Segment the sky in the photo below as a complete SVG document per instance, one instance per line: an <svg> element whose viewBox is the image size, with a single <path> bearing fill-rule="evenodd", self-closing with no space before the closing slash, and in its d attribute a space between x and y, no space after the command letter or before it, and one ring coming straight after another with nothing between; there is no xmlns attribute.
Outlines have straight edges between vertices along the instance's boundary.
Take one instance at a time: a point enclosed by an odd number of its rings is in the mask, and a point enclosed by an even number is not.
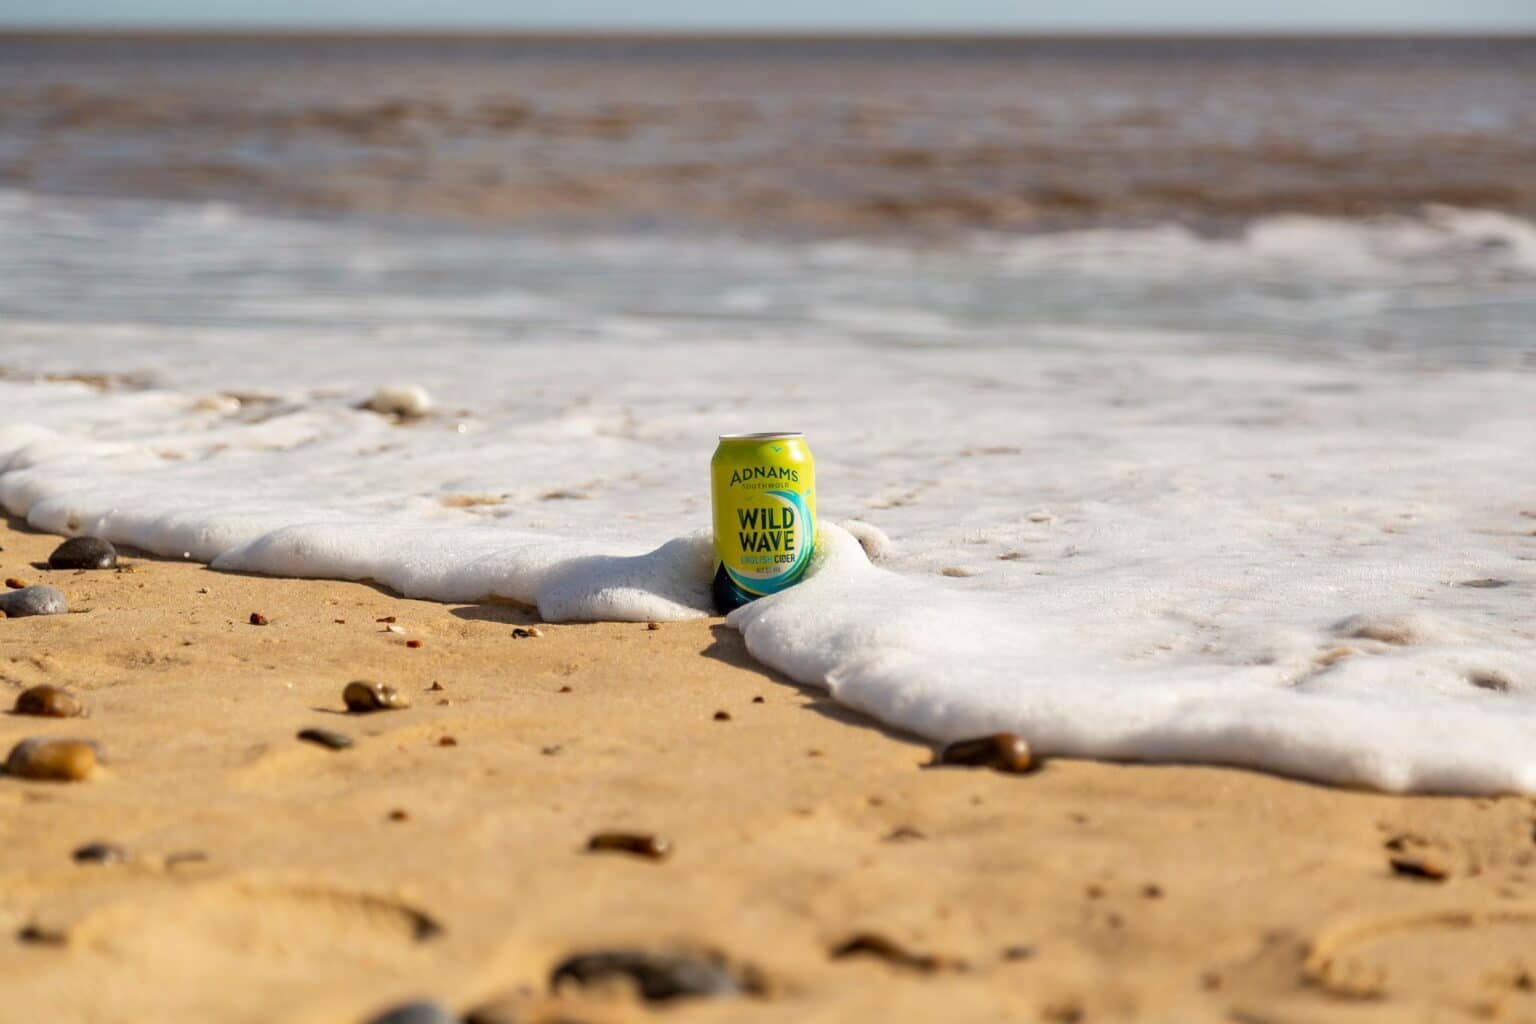
<svg viewBox="0 0 1536 1024"><path fill-rule="evenodd" d="M1494 29L1536 31L1536 0L1288 0L1283 4L1234 4L1229 0L838 0L539 0L255 0L0 0L0 25L127 26L319 26L379 28L412 27L538 29L804 29L1064 31L1069 30L1349 30L1472 31Z"/></svg>

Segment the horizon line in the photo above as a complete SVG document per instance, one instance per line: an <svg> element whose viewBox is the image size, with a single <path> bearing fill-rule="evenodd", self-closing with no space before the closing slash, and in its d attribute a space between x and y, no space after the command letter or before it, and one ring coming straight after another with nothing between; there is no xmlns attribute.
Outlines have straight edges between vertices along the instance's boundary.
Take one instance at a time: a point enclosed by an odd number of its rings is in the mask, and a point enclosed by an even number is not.
<svg viewBox="0 0 1536 1024"><path fill-rule="evenodd" d="M100 25L68 22L15 24L0 22L0 40L46 37L256 39L362 39L421 38L449 40L605 41L634 42L657 41L869 41L914 42L1078 41L1241 40L1304 41L1325 40L1362 41L1489 39L1536 41L1536 26L1498 25L1447 28L1349 27L1191 27L1077 28L954 27L938 29L845 27L792 28L776 27L526 27L454 25L405 25L371 26L336 24L296 25L190 23L158 25L135 23Z"/></svg>

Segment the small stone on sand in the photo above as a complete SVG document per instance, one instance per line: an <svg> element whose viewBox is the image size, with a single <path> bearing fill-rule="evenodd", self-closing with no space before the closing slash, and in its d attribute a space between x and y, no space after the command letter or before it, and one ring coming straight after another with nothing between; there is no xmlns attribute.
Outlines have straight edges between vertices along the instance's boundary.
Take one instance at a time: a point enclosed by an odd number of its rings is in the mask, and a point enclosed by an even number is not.
<svg viewBox="0 0 1536 1024"><path fill-rule="evenodd" d="M14 777L44 781L84 781L94 774L97 764L96 752L92 744L82 740L29 738L19 742L11 749L5 764L6 773Z"/></svg>
<svg viewBox="0 0 1536 1024"><path fill-rule="evenodd" d="M833 959L844 959L856 956L870 956L884 961L894 966L923 973L931 973L957 964L934 954L918 953L907 949L893 940L879 933L865 932L856 934L833 947L830 954Z"/></svg>
<svg viewBox="0 0 1536 1024"><path fill-rule="evenodd" d="M941 765L955 765L992 768L1005 773L1026 773L1035 766L1027 743L1020 737L1011 733L999 733L992 735L959 741L947 745L934 763Z"/></svg>
<svg viewBox="0 0 1536 1024"><path fill-rule="evenodd" d="M99 864L116 863L124 861L127 857L126 851L118 845L106 842L92 842L77 848L72 853L72 858L75 862L85 864Z"/></svg>
<svg viewBox="0 0 1536 1024"><path fill-rule="evenodd" d="M307 728L297 733L298 739L313 743L332 750L341 750L349 748L353 745L353 740L344 734L330 730L315 728Z"/></svg>
<svg viewBox="0 0 1536 1024"><path fill-rule="evenodd" d="M56 548L49 557L48 564L51 569L100 570L113 568L117 563L118 555L113 545L103 539L92 537L75 537L65 541Z"/></svg>
<svg viewBox="0 0 1536 1024"><path fill-rule="evenodd" d="M410 639L405 642L405 647L413 649L418 649L423 646L423 642L419 639Z"/></svg>
<svg viewBox="0 0 1536 1024"><path fill-rule="evenodd" d="M602 950L570 956L551 971L550 987L557 992L569 983L579 987L602 986L617 981L630 983L638 996L647 1001L662 1002L681 998L735 996L758 991L761 986L753 971L734 972L723 956L716 953L655 952L640 950Z"/></svg>
<svg viewBox="0 0 1536 1024"><path fill-rule="evenodd" d="M369 1019L367 1024L457 1024L457 1018L435 1002L420 1001L403 1004L387 1010Z"/></svg>
<svg viewBox="0 0 1536 1024"><path fill-rule="evenodd" d="M348 710L361 713L409 708L410 702L392 686L363 680L357 680L347 684L343 692L343 699Z"/></svg>
<svg viewBox="0 0 1536 1024"><path fill-rule="evenodd" d="M619 832L600 832L589 838L586 849L590 852L621 852L656 860L664 859L671 853L671 843L664 838L650 834Z"/></svg>
<svg viewBox="0 0 1536 1024"><path fill-rule="evenodd" d="M515 627L512 631L513 638L537 638L543 636L542 631L535 627Z"/></svg>
<svg viewBox="0 0 1536 1024"><path fill-rule="evenodd" d="M647 624L647 629L651 631L657 631L661 629L660 623L652 621Z"/></svg>
<svg viewBox="0 0 1536 1024"><path fill-rule="evenodd" d="M63 593L56 588L48 585L29 586L0 595L0 612L11 618L61 614L68 613L68 603Z"/></svg>
<svg viewBox="0 0 1536 1024"><path fill-rule="evenodd" d="M249 619L249 624L256 626L264 626L270 623L268 619L264 614L258 612L251 612Z"/></svg>
<svg viewBox="0 0 1536 1024"><path fill-rule="evenodd" d="M24 580L12 577L5 580L6 587L13 589L21 589L27 587L28 583Z"/></svg>
<svg viewBox="0 0 1536 1024"><path fill-rule="evenodd" d="M1450 874L1449 865L1435 855L1425 853L1395 855L1388 860L1394 873L1401 876L1435 882L1444 881Z"/></svg>
<svg viewBox="0 0 1536 1024"><path fill-rule="evenodd" d="M714 713L713 718L716 721L730 721L732 716L727 711L719 710Z"/></svg>
<svg viewBox="0 0 1536 1024"><path fill-rule="evenodd" d="M79 699L64 689L48 684L43 684L27 689L17 696L13 710L15 714L43 717L64 718L81 716L85 709Z"/></svg>

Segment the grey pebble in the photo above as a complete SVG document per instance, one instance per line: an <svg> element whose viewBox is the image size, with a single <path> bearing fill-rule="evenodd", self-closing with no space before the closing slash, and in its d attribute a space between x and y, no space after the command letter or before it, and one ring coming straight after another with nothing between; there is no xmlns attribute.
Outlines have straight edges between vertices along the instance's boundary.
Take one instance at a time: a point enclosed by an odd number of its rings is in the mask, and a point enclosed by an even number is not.
<svg viewBox="0 0 1536 1024"><path fill-rule="evenodd" d="M317 728L307 728L297 733L297 738L334 750L342 750L353 746L353 740L347 735L329 730Z"/></svg>
<svg viewBox="0 0 1536 1024"><path fill-rule="evenodd" d="M367 1024L457 1024L457 1019L437 1003L428 1001L418 1001L399 1005L369 1019Z"/></svg>
<svg viewBox="0 0 1536 1024"><path fill-rule="evenodd" d="M0 594L0 612L11 618L68 613L68 602L63 593L55 587L47 585L35 585Z"/></svg>
<svg viewBox="0 0 1536 1024"><path fill-rule="evenodd" d="M643 999L658 1002L687 997L716 996L734 996L759 990L759 982L749 973L739 977L720 954L709 952L691 953L636 950L605 950L571 956L556 966L551 974L550 987L557 991L568 982L583 987L628 978Z"/></svg>
<svg viewBox="0 0 1536 1024"><path fill-rule="evenodd" d="M65 541L49 556L48 564L51 569L75 569L96 570L113 568L117 562L117 553L113 545L103 539L92 537L76 537Z"/></svg>

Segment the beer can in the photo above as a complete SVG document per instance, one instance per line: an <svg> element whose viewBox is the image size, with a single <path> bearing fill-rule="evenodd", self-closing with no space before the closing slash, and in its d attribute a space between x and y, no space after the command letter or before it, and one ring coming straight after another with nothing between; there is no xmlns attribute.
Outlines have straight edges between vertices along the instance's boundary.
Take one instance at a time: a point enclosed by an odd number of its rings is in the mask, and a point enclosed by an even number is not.
<svg viewBox="0 0 1536 1024"><path fill-rule="evenodd" d="M801 579L813 555L816 537L816 505L813 457L800 432L722 435L711 462L714 543L717 563L713 584L715 606L723 614L757 598L784 590Z"/></svg>

